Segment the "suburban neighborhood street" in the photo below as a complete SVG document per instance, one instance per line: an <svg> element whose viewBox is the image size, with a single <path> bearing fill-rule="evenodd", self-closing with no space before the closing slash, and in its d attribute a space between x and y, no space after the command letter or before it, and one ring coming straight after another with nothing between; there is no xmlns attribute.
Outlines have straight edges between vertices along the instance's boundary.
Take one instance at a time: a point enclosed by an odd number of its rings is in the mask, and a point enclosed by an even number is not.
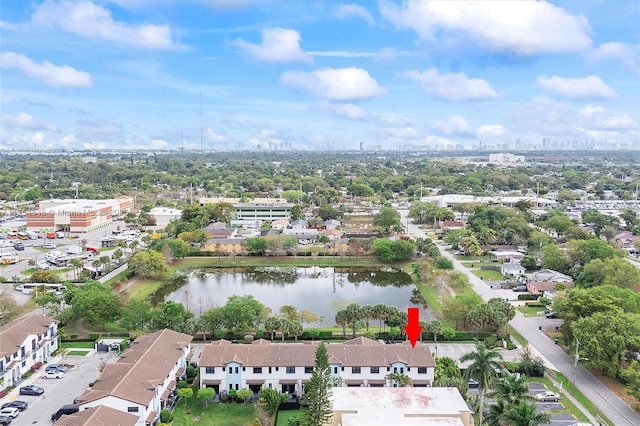
<svg viewBox="0 0 640 426"><path fill-rule="evenodd" d="M582 366L578 363L577 372L574 366L574 359L567 354L537 327L535 323L517 311L516 315L510 324L514 327L547 362L548 367L558 371L571 380L575 377L575 386L581 392L611 420L615 426L635 426L640 425L640 416L633 409ZM455 269L467 275L475 291L486 301L495 297L499 297L498 291L492 289L483 281L472 273L449 252L438 246L442 255L453 262ZM415 225L409 222L407 218L408 210L400 210L402 220L406 225L410 235L421 238L429 238L426 234Z"/></svg>

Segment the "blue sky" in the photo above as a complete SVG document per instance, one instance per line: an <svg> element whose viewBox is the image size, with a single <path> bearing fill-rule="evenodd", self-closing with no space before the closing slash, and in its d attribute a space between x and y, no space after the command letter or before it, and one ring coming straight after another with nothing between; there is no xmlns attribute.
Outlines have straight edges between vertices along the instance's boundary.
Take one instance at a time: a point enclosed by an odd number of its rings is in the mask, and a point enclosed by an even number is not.
<svg viewBox="0 0 640 426"><path fill-rule="evenodd" d="M590 141L600 147L640 149L640 1L427 1L179 0L3 0L0 5L0 149L58 149L177 148L204 149L358 149L361 142L366 149L405 149L508 144L510 148L541 146L543 138L550 138L550 147L579 147Z"/></svg>

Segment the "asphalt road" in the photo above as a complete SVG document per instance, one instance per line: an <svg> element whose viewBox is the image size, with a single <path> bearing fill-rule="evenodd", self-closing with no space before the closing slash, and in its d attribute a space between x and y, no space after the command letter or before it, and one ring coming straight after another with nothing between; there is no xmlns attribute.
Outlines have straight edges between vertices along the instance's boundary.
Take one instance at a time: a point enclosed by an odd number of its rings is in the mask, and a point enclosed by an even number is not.
<svg viewBox="0 0 640 426"><path fill-rule="evenodd" d="M511 323L515 330L523 336L548 362L547 364L571 380L575 377L575 386L583 394L614 424L609 426L640 426L640 416L633 409L595 377L585 368L579 364L575 370L573 358L568 355L538 328L535 321L531 321L517 311L515 316ZM495 297L499 297L499 293L473 274L465 267L450 253L439 246L442 255L452 261L456 270L466 274L475 291L486 301ZM410 234L416 237L427 238L426 234L416 226L407 221L408 210L400 211L402 220L406 225Z"/></svg>

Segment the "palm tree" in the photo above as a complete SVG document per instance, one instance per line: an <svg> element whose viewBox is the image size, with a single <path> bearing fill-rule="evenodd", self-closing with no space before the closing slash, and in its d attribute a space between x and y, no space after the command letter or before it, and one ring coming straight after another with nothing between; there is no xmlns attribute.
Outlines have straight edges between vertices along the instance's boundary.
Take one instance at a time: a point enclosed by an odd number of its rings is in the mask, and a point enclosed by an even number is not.
<svg viewBox="0 0 640 426"><path fill-rule="evenodd" d="M412 382L409 376L405 374L394 372L396 373L391 373L387 375L386 374L386 379L390 381L392 385L395 383L396 387L410 387L412 386Z"/></svg>
<svg viewBox="0 0 640 426"><path fill-rule="evenodd" d="M460 359L461 362L471 361L471 363L467 368L464 376L466 380L473 379L478 382L479 394L479 413L482 414L484 407L484 394L486 389L488 389L493 379L497 377L496 369L502 368L498 361L503 359L498 352L488 349L480 343L476 343L476 351L465 354ZM480 415L480 426L482 425L482 415Z"/></svg>
<svg viewBox="0 0 640 426"><path fill-rule="evenodd" d="M376 304L372 309L372 317L375 319L379 320L379 331L382 332L383 322L383 320L385 317L386 306L383 304Z"/></svg>
<svg viewBox="0 0 640 426"><path fill-rule="evenodd" d="M522 400L518 405L512 408L504 414L503 419L511 426L537 426L549 423L551 418L548 414L538 413L536 410L536 405Z"/></svg>
<svg viewBox="0 0 640 426"><path fill-rule="evenodd" d="M517 405L520 401L527 400L534 400L528 393L529 389L526 379L524 375L518 377L516 374L506 373L502 376L502 380L496 381L493 390L494 391L487 395L505 403L507 409Z"/></svg>
<svg viewBox="0 0 640 426"><path fill-rule="evenodd" d="M370 321L374 316L373 311L373 307L369 305L365 305L360 307L361 313L361 318L365 321L366 329L367 333L369 331Z"/></svg>
<svg viewBox="0 0 640 426"><path fill-rule="evenodd" d="M342 327L343 331L343 338L346 338L346 327L349 322L349 318L348 314L345 310L341 310L336 313L335 317L335 321L337 325Z"/></svg>
<svg viewBox="0 0 640 426"><path fill-rule="evenodd" d="M83 264L79 259L73 258L75 259L71 259L70 263L74 268L74 277L77 281L78 276L78 272L81 271L84 265Z"/></svg>

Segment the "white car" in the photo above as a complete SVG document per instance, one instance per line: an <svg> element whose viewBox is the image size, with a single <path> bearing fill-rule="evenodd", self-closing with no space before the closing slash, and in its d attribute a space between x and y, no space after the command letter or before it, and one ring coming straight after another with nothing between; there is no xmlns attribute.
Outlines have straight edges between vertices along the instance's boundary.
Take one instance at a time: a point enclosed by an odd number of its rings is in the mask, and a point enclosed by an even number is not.
<svg viewBox="0 0 640 426"><path fill-rule="evenodd" d="M19 415L20 411L18 408L14 407L7 407L0 410L0 416L5 416L13 418L15 418Z"/></svg>
<svg viewBox="0 0 640 426"><path fill-rule="evenodd" d="M57 248L57 244L54 242L46 242L43 244L43 248L48 249L55 249Z"/></svg>
<svg viewBox="0 0 640 426"><path fill-rule="evenodd" d="M60 379L64 377L65 373L61 371L49 370L42 375L42 378L47 379Z"/></svg>
<svg viewBox="0 0 640 426"><path fill-rule="evenodd" d="M535 397L537 401L552 401L556 402L560 399L560 395L556 393L549 391L548 391L537 394Z"/></svg>
<svg viewBox="0 0 640 426"><path fill-rule="evenodd" d="M38 269L42 269L46 270L50 269L51 265L48 262L44 261L41 261L37 262L36 266Z"/></svg>

